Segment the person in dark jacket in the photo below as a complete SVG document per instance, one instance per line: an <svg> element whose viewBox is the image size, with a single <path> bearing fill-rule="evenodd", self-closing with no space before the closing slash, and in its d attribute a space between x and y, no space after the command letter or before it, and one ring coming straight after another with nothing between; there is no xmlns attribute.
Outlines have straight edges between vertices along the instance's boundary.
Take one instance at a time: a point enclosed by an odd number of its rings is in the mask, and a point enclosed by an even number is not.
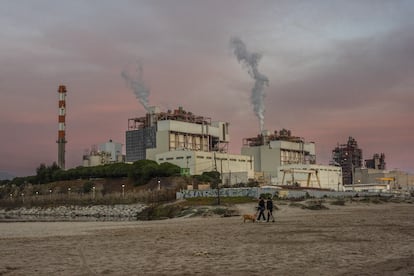
<svg viewBox="0 0 414 276"><path fill-rule="evenodd" d="M257 220L258 221L260 221L261 217L263 217L263 220L266 220L264 213L265 209L265 202L263 198L261 196L259 199L258 208L259 214Z"/></svg>
<svg viewBox="0 0 414 276"><path fill-rule="evenodd" d="M273 206L273 202L271 198L272 197L268 197L267 201L266 201L267 217L267 222L269 222L270 217L272 218L272 222L276 222L275 221L273 214L272 215L274 204Z"/></svg>

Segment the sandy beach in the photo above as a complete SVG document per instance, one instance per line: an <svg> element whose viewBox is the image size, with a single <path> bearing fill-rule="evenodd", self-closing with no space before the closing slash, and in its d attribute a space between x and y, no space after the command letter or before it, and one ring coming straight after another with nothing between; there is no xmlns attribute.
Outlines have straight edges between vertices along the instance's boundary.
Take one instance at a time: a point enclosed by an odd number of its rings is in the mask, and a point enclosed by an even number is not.
<svg viewBox="0 0 414 276"><path fill-rule="evenodd" d="M329 210L306 210L281 204L276 214L276 223L243 223L241 216L227 217L210 217L180 218L156 221L84 222L20 222L0 223L0 275L414 275L414 205L405 203L365 204L361 203L351 203L344 206L329 205ZM254 205L244 204L237 206L241 214L254 209Z"/></svg>

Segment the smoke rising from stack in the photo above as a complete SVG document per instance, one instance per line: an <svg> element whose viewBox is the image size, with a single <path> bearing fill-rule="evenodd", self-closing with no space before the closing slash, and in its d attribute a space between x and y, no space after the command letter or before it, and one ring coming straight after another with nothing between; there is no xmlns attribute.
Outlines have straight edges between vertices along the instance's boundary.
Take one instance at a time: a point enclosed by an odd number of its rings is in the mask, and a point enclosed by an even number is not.
<svg viewBox="0 0 414 276"><path fill-rule="evenodd" d="M267 77L258 71L258 64L262 54L253 52L252 53L247 50L246 46L242 40L238 37L234 37L230 39L230 46L233 50L234 54L239 62L240 63L247 68L248 73L255 81L254 85L252 89L252 93L250 98L252 103L255 115L258 117L260 126L260 131L263 131L264 125L264 111L265 113L264 100L265 94L264 90L265 86L269 86L269 81Z"/></svg>
<svg viewBox="0 0 414 276"><path fill-rule="evenodd" d="M141 65L138 61L135 68L124 69L121 73L122 78L124 79L126 83L133 91L136 97L146 110L147 111L149 111L149 102L148 98L150 93L150 91L146 86L142 78L143 72L142 63Z"/></svg>

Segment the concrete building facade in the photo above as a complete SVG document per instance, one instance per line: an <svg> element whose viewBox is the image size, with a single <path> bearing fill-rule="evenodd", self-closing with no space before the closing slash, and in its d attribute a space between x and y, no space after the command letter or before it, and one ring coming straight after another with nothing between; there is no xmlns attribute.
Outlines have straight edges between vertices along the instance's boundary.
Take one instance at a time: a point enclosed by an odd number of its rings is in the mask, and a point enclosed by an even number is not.
<svg viewBox="0 0 414 276"><path fill-rule="evenodd" d="M244 139L241 151L241 155L249 155L253 157L254 161L254 169L256 173L260 173L267 184L276 184L280 166L291 164L316 164L315 143L313 142L305 142L303 138L292 136L289 130L282 129L279 133L276 130L272 135L270 132L266 131L256 137Z"/></svg>
<svg viewBox="0 0 414 276"><path fill-rule="evenodd" d="M390 184L386 184L374 183L372 184L356 184L344 185L344 191L349 192L371 192L378 193L391 192L391 188Z"/></svg>
<svg viewBox="0 0 414 276"><path fill-rule="evenodd" d="M111 138L108 142L99 145L99 151L101 152L105 152L110 153L110 162L122 162L123 157L122 156L122 148L123 148L122 144L117 142L113 142Z"/></svg>
<svg viewBox="0 0 414 276"><path fill-rule="evenodd" d="M168 162L179 166L184 174L195 175L199 175L208 171L220 171L223 184L247 183L249 180L254 178L254 169L253 165L254 159L250 156L227 154L228 144L230 142L229 125L227 122L217 121L213 121L208 117L198 116L186 111L181 107L173 111L161 112L158 107L151 107L149 112L143 117L129 119L129 128L126 132L126 162L132 162L145 159L153 160L159 163Z"/></svg>
<svg viewBox="0 0 414 276"><path fill-rule="evenodd" d="M107 142L99 145L99 148L97 145L93 145L90 150L85 150L83 157L82 166L87 167L97 166L102 165L121 162L125 162L124 154L123 156L122 151L122 143L113 142L111 139Z"/></svg>
<svg viewBox="0 0 414 276"><path fill-rule="evenodd" d="M342 180L342 168L338 166L330 166L311 164L291 164L289 165L283 165L279 167L279 171L277 183L278 185L304 187L311 188L326 189L336 191L344 191Z"/></svg>
<svg viewBox="0 0 414 276"><path fill-rule="evenodd" d="M249 156L231 154L216 152L209 152L186 150L175 150L157 154L155 160L158 163L168 162L188 170L188 175L200 175L204 172L213 171L217 171L221 173L222 184L232 185L239 183L247 183L249 180L254 178L253 157Z"/></svg>
<svg viewBox="0 0 414 276"><path fill-rule="evenodd" d="M156 155L165 152L184 149L183 150L227 152L227 146L230 140L227 122L211 122L210 118L201 116L197 116L190 112L185 111L182 107L174 111L160 112L159 107L151 107L149 113L144 117L128 119L129 128L126 132L126 162L132 162L145 159L154 160Z"/></svg>
<svg viewBox="0 0 414 276"><path fill-rule="evenodd" d="M90 153L86 154L83 155L83 159L82 166L86 167L90 167L108 164L110 164L111 154L108 152L91 151Z"/></svg>
<svg viewBox="0 0 414 276"><path fill-rule="evenodd" d="M401 190L410 192L414 191L414 175L409 173L397 170L382 170L366 168L355 168L355 182L352 184L388 184L391 190Z"/></svg>

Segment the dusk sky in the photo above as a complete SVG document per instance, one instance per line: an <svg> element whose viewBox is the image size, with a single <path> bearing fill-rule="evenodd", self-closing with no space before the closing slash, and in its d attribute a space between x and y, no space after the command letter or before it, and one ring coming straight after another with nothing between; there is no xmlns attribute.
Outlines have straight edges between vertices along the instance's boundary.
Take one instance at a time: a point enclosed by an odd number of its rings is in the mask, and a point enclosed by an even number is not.
<svg viewBox="0 0 414 276"><path fill-rule="evenodd" d="M235 36L245 43L248 51L261 54L257 69L270 81L264 89L264 130L290 129L294 135L316 143L317 163L328 165L334 146L347 142L349 136L354 137L363 151L363 159L370 159L374 153L385 153L387 169L398 169L414 173L414 1L362 1L289 1L214 0L204 1L185 0L123 1L61 1L3 0L0 12L0 170L19 176L33 175L41 162L50 165L57 160L58 100L58 85L67 86L66 149L66 168L81 166L83 151L110 139L124 144L128 118L144 116L145 110L121 75L124 69L139 63L142 67L142 79L149 91L148 106L158 106L164 111L181 107L195 114L230 123L230 153L239 153L243 138L256 136L261 130L250 99L254 82L245 65L239 63L229 42Z"/></svg>

